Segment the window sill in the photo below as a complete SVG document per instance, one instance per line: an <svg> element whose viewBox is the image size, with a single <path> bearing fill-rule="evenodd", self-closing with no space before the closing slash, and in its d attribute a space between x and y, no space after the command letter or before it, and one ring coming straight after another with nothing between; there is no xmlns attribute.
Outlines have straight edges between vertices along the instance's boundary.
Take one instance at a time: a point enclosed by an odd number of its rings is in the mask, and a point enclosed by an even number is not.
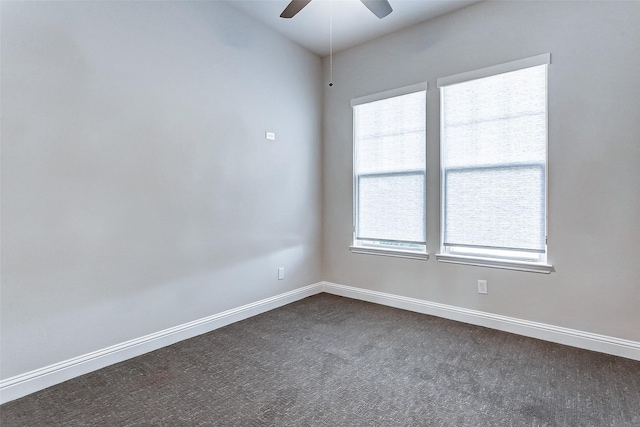
<svg viewBox="0 0 640 427"><path fill-rule="evenodd" d="M443 262L467 265L471 265L520 271L548 274L555 270L552 265L530 262L508 260L491 258L482 258L478 257L443 254L436 254L436 258L439 262Z"/></svg>
<svg viewBox="0 0 640 427"><path fill-rule="evenodd" d="M349 250L353 253L374 255L396 257L412 259L425 260L429 259L429 254L425 252L417 252L407 251L388 249L381 249L368 247L356 246L350 246Z"/></svg>

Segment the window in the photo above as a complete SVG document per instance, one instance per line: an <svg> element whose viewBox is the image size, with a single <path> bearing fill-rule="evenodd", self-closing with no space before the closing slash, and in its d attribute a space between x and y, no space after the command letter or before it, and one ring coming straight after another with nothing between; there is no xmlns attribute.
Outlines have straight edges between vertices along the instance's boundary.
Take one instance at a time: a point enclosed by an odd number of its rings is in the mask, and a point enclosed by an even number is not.
<svg viewBox="0 0 640 427"><path fill-rule="evenodd" d="M426 205L425 198L426 152L426 84L421 84L352 100L354 123L354 231L352 252L390 255L414 258L426 258Z"/></svg>
<svg viewBox="0 0 640 427"><path fill-rule="evenodd" d="M546 264L547 111L547 67L550 62L550 54L535 57L437 80L441 95L441 251L436 258L443 261L548 273L552 268Z"/></svg>

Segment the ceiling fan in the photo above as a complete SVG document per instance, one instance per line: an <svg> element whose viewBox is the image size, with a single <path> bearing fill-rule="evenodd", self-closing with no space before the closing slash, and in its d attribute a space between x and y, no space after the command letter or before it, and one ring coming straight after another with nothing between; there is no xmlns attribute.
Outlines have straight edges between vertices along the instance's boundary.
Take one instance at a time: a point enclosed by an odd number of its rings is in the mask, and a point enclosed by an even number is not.
<svg viewBox="0 0 640 427"><path fill-rule="evenodd" d="M361 0L362 3L373 13L379 18L383 18L392 12L393 9L387 0ZM280 15L283 18L292 18L312 0L292 0Z"/></svg>

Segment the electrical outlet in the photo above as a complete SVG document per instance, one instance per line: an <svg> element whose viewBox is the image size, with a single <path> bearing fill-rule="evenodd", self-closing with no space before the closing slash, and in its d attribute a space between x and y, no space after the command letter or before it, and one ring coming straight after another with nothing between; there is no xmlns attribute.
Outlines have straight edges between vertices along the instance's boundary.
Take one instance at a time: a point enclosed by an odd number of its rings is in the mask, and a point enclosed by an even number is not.
<svg viewBox="0 0 640 427"><path fill-rule="evenodd" d="M278 280L280 280L284 279L284 267L280 267L279 269L278 267Z"/></svg>
<svg viewBox="0 0 640 427"><path fill-rule="evenodd" d="M486 280L478 280L478 293L481 294L486 294L488 293L487 282Z"/></svg>

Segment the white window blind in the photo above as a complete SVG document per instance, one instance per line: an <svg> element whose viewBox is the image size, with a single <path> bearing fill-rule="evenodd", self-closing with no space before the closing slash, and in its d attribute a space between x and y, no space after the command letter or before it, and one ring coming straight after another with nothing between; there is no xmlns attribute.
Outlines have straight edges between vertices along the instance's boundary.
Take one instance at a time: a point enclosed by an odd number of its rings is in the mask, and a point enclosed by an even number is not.
<svg viewBox="0 0 640 427"><path fill-rule="evenodd" d="M353 105L354 113L354 181L355 205L355 236L356 244L364 242L425 245L425 226L426 100L426 91L423 84L421 90Z"/></svg>
<svg viewBox="0 0 640 427"><path fill-rule="evenodd" d="M546 253L546 173L547 151L547 62L539 61L544 63L515 70L468 80L449 78L453 83L441 85L441 111L442 239L443 251L464 248L475 248L474 254L483 254L478 249L535 253Z"/></svg>

